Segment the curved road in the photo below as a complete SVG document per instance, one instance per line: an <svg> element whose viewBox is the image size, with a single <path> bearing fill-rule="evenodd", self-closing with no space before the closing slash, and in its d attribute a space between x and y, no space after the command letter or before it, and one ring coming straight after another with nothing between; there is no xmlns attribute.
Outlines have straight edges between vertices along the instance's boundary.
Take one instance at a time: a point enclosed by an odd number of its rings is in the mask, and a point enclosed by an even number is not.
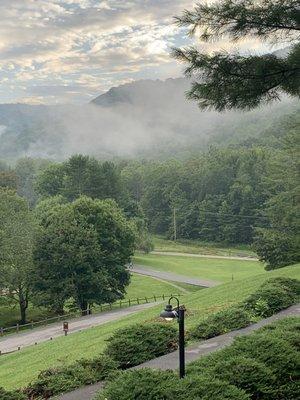
<svg viewBox="0 0 300 400"><path fill-rule="evenodd" d="M166 281L170 281L190 284L202 287L213 287L219 285L221 282L204 279L197 279L181 275L168 272L150 269L146 266L140 265L135 265L130 268L130 272L162 279Z"/></svg>
<svg viewBox="0 0 300 400"><path fill-rule="evenodd" d="M210 255L201 254L189 253L177 252L157 251L153 251L149 254L160 255L179 256L192 257L199 258L220 259L236 260L249 261L259 261L258 258L254 257L246 256L230 256Z"/></svg>
<svg viewBox="0 0 300 400"><path fill-rule="evenodd" d="M58 323L54 323L40 328L36 328L31 331L25 331L21 333L8 335L0 338L0 351L2 354L12 352L21 348L29 346L59 337L64 335L62 328L62 322ZM95 326L103 325L103 324L120 319L126 316L151 307L159 303L147 303L139 305L133 306L121 309L117 309L73 319L68 320L69 326L69 334L71 334Z"/></svg>

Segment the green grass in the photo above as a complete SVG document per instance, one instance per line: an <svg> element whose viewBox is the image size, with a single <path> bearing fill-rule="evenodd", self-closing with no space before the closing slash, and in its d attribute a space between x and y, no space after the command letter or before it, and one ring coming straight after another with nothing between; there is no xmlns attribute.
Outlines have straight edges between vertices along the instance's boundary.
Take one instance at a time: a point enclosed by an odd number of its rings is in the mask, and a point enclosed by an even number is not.
<svg viewBox="0 0 300 400"><path fill-rule="evenodd" d="M209 279L221 282L231 281L233 279L242 279L265 272L263 264L257 261L240 260L220 259L199 258L184 256L174 256L149 254L147 255L139 255L134 258L134 264L140 264L160 271L171 272L195 278Z"/></svg>
<svg viewBox="0 0 300 400"><path fill-rule="evenodd" d="M169 295L174 293L182 294L186 291L181 289L182 287L176 283L166 282L168 281L161 280L146 276L136 274L132 274L131 278L131 282L127 290L127 295L126 293L125 299L136 299L137 297L141 298L150 297L154 295ZM187 285L187 290L189 290L188 287L193 285ZM182 288L185 289L185 287Z"/></svg>
<svg viewBox="0 0 300 400"><path fill-rule="evenodd" d="M146 321L151 321L159 315L162 305L157 305L152 308L110 323L67 336L26 348L18 352L6 355L2 355L0 359L0 379L1 385L7 389L11 389L24 386L34 379L41 370L53 366L70 363L81 357L92 357L103 351L106 345L106 341L116 329L127 326L133 323L140 323ZM186 305L188 312L186 322L187 329L197 324L204 317L214 312L228 307L244 299L258 288L268 277L282 276L300 279L300 264L272 271L263 273L240 280L229 282L213 288L201 290L189 295L182 296L182 303Z"/></svg>
<svg viewBox="0 0 300 400"><path fill-rule="evenodd" d="M225 246L220 244L212 243L202 242L195 240L189 240L179 239L176 241L168 240L161 236L153 236L154 247L155 251L176 252L188 253L195 254L218 255L225 256L249 256L256 257L256 255L249 246L243 245L232 247Z"/></svg>

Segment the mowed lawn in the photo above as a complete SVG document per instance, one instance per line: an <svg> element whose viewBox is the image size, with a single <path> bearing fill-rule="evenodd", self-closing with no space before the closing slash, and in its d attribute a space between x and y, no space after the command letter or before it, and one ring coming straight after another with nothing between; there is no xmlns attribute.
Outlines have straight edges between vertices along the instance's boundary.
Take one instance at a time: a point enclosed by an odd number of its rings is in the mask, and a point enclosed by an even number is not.
<svg viewBox="0 0 300 400"><path fill-rule="evenodd" d="M134 257L134 264L148 266L152 269L179 274L191 277L215 280L221 282L227 282L232 280L246 278L260 273L264 273L264 265L257 261L223 259L203 258L189 257L184 255L180 256L159 255L153 254L144 255L140 254Z"/></svg>
<svg viewBox="0 0 300 400"><path fill-rule="evenodd" d="M0 356L0 385L8 389L23 387L36 377L41 370L63 364L68 364L81 357L90 358L102 352L106 345L106 341L116 329L127 326L134 323L139 323L147 321L151 322L157 318L163 306L164 305L160 304L152 308L110 323L67 336L26 348L18 352ZM262 273L243 279L239 279L208 289L200 290L192 294L182 296L181 300L186 306L189 312L186 321L187 329L192 326L197 324L203 318L218 310L226 308L242 300L257 289L264 281L271 277L282 276L300 279L300 264L272 271Z"/></svg>
<svg viewBox="0 0 300 400"><path fill-rule="evenodd" d="M173 252L177 252L197 254L215 255L228 256L251 256L255 257L257 256L250 248L250 246L245 245L241 245L233 247L223 247L219 244L213 243L202 242L198 240L179 239L176 241L167 239L156 234L153 238L154 248L156 251Z"/></svg>

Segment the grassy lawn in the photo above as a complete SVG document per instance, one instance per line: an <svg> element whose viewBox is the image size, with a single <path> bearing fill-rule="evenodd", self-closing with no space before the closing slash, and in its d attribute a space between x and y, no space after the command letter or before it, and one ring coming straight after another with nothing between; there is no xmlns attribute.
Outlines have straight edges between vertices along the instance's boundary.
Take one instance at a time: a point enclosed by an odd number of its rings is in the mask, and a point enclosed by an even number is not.
<svg viewBox="0 0 300 400"><path fill-rule="evenodd" d="M134 263L143 265L158 270L175 273L191 277L207 279L223 282L227 282L233 279L243 279L264 272L264 268L262 263L255 261L241 260L219 259L199 258L184 256L178 256L156 255L152 254L144 255L139 254L134 259Z"/></svg>
<svg viewBox="0 0 300 400"><path fill-rule="evenodd" d="M153 236L154 247L155 251L178 252L188 253L195 254L218 255L225 256L252 256L256 257L256 254L251 250L249 246L243 245L233 247L223 246L219 244L213 243L202 242L195 240L189 240L179 239L175 242L171 240L166 239L161 236Z"/></svg>
<svg viewBox="0 0 300 400"><path fill-rule="evenodd" d="M57 365L70 363L82 357L91 357L103 351L106 345L106 341L116 329L127 326L133 323L137 323L147 321L153 321L158 315L163 305L158 305L150 309L98 327L91 328L84 331L26 348L18 352L1 356L0 371L0 381L2 386L8 389L16 388L24 386L34 379L41 370ZM188 311L186 321L187 329L196 324L204 317L218 310L223 309L242 300L251 293L255 291L268 277L282 276L300 279L300 264L296 265L248 277L244 279L235 280L210 289L204 289L188 295L182 296L182 303L186 305Z"/></svg>
<svg viewBox="0 0 300 400"><path fill-rule="evenodd" d="M169 295L174 293L182 294L186 291L179 288L187 288L189 291L189 286L193 285L186 285L185 287L181 286L176 283L167 282L163 280L159 280L151 277L135 274L132 274L131 278L131 282L127 290L126 298L132 299L150 297L154 295L163 295L161 294Z"/></svg>

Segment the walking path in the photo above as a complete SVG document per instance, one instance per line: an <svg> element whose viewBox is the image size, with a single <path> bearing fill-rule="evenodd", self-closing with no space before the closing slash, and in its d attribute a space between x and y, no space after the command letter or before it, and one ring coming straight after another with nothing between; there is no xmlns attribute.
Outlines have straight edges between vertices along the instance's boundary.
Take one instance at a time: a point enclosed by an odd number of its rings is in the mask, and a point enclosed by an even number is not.
<svg viewBox="0 0 300 400"><path fill-rule="evenodd" d="M254 257L244 256L228 256L210 255L200 254L188 253L178 252L158 251L153 251L149 254L163 255L178 256L193 257L200 258L221 259L235 260L252 261L259 261L258 258Z"/></svg>
<svg viewBox="0 0 300 400"><path fill-rule="evenodd" d="M129 269L131 270L129 271L143 275L151 276L157 278L158 278L169 281L185 283L198 286L205 287L212 287L217 285L221 283L216 281L201 279L197 279L181 275L168 272L161 271L150 269L148 267L141 265L135 265Z"/></svg>
<svg viewBox="0 0 300 400"><path fill-rule="evenodd" d="M31 331L26 331L16 334L11 334L0 339L0 351L2 354L18 350L18 347L22 348L42 342L65 335L62 329L62 322L54 323L47 326L35 329ZM69 326L68 335L94 326L102 325L109 322L117 320L129 315L151 307L159 303L147 303L144 304L128 307L121 309L116 309L96 314L94 314L78 318L68 320Z"/></svg>
<svg viewBox="0 0 300 400"><path fill-rule="evenodd" d="M277 320L290 316L300 316L300 304L297 304L272 316L250 326L239 330L233 331L223 335L197 343L187 347L185 352L186 356L186 363L192 362L205 355L214 351L219 350L231 344L234 338L238 336L246 335L252 332ZM152 360L135 367L132 369L137 369L149 367L149 368L165 370L170 369L175 371L178 367L178 351L174 352ZM55 397L56 400L91 400L96 393L103 388L104 384L103 382L99 382L99 383L78 389L60 396Z"/></svg>

